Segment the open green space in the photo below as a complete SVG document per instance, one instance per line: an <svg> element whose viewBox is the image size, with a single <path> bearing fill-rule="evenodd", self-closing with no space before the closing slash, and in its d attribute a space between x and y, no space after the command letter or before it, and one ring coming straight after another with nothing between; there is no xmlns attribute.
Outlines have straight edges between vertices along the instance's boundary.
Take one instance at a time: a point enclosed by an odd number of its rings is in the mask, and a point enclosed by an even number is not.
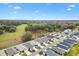
<svg viewBox="0 0 79 59"><path fill-rule="evenodd" d="M74 30L79 31L79 26L76 26L76 29Z"/></svg>
<svg viewBox="0 0 79 59"><path fill-rule="evenodd" d="M67 56L79 56L79 43L77 44L76 44L70 49L71 50L63 55Z"/></svg>
<svg viewBox="0 0 79 59"><path fill-rule="evenodd" d="M25 34L25 28L27 25L28 24L24 24L17 26L16 32L11 33L7 32L1 35L0 36L0 48L3 47L10 46L12 42L12 40L14 40L18 41L19 39L17 38L19 38L23 35ZM16 43L15 41L14 43Z"/></svg>

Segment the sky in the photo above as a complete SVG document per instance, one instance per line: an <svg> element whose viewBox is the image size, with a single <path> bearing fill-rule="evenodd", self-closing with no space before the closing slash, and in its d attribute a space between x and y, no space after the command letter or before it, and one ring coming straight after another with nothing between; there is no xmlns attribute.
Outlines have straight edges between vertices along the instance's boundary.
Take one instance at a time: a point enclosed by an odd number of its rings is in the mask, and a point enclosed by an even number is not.
<svg viewBox="0 0 79 59"><path fill-rule="evenodd" d="M15 20L79 20L79 4L77 3L0 3L0 19L4 19Z"/></svg>

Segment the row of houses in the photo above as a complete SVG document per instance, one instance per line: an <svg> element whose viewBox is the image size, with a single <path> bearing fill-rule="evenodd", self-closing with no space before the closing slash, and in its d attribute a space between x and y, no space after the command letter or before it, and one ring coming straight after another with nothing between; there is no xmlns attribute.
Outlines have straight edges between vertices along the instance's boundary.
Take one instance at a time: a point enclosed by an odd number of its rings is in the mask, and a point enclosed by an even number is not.
<svg viewBox="0 0 79 59"><path fill-rule="evenodd" d="M15 46L12 46L12 47L0 50L0 56L24 56L22 55L27 56L63 56L65 52L68 52L73 45L79 42L79 32L75 32L70 30L71 29L68 29L62 32L60 32L53 34L52 33L48 35L34 40L23 43Z"/></svg>

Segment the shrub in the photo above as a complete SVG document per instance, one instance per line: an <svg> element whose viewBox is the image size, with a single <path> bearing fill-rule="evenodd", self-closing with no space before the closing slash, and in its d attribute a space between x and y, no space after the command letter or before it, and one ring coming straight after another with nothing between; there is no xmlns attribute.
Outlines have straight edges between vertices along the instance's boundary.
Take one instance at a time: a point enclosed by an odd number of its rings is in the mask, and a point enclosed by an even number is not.
<svg viewBox="0 0 79 59"><path fill-rule="evenodd" d="M0 30L0 35L3 34L3 30Z"/></svg>
<svg viewBox="0 0 79 59"><path fill-rule="evenodd" d="M27 31L25 35L22 37L22 41L24 42L32 40L32 33L29 31Z"/></svg>

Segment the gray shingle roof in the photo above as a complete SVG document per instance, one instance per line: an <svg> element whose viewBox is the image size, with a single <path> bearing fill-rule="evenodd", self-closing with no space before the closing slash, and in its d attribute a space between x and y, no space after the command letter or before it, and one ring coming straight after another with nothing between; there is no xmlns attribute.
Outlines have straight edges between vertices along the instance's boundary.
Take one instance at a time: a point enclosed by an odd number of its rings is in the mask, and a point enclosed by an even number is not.
<svg viewBox="0 0 79 59"><path fill-rule="evenodd" d="M25 46L27 48L32 48L34 46L29 43L25 43L21 45Z"/></svg>
<svg viewBox="0 0 79 59"><path fill-rule="evenodd" d="M17 50L13 48L9 48L5 50L7 54L7 55L12 56L15 54L17 54Z"/></svg>
<svg viewBox="0 0 79 59"><path fill-rule="evenodd" d="M52 50L57 52L57 53L61 54L61 55L65 53L65 51L61 49L60 49L57 47L52 47Z"/></svg>
<svg viewBox="0 0 79 59"><path fill-rule="evenodd" d="M27 50L26 46L25 48L22 44L15 46L17 50L22 51Z"/></svg>
<svg viewBox="0 0 79 59"><path fill-rule="evenodd" d="M60 55L51 50L47 50L46 54L48 55L46 56L58 56Z"/></svg>

